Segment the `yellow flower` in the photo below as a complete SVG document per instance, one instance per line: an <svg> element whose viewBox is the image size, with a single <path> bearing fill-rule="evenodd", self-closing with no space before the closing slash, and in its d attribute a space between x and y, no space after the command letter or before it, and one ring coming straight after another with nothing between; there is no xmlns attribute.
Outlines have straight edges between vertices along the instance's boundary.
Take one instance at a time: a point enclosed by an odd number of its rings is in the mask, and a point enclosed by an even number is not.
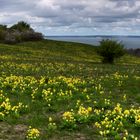
<svg viewBox="0 0 140 140"><path fill-rule="evenodd" d="M129 115L130 114L129 110L125 110L124 113L125 115Z"/></svg>
<svg viewBox="0 0 140 140"><path fill-rule="evenodd" d="M97 128L101 128L101 125L97 122L96 121L95 125Z"/></svg>
<svg viewBox="0 0 140 140"><path fill-rule="evenodd" d="M128 136L128 131L126 130L124 131L126 136Z"/></svg>
<svg viewBox="0 0 140 140"><path fill-rule="evenodd" d="M27 134L26 138L29 140L35 140L39 138L40 137L40 133L38 129L34 128L33 129L30 125L28 131L27 129Z"/></svg>
<svg viewBox="0 0 140 140"><path fill-rule="evenodd" d="M123 97L123 98L126 102L126 93Z"/></svg>
<svg viewBox="0 0 140 140"><path fill-rule="evenodd" d="M87 111L88 110L90 113L92 111L92 107L88 107Z"/></svg>
<svg viewBox="0 0 140 140"><path fill-rule="evenodd" d="M74 122L75 121L73 112L72 112L66 111L68 112L64 112L63 116L63 120L66 120L68 122Z"/></svg>
<svg viewBox="0 0 140 140"><path fill-rule="evenodd" d="M49 117L49 122L52 122L52 117Z"/></svg>
<svg viewBox="0 0 140 140"><path fill-rule="evenodd" d="M124 136L122 140L127 140L126 136L125 138Z"/></svg>
<svg viewBox="0 0 140 140"><path fill-rule="evenodd" d="M100 135L103 135L104 134L103 131L99 131Z"/></svg>
<svg viewBox="0 0 140 140"><path fill-rule="evenodd" d="M140 124L140 115L136 115L138 116L135 116L135 120L136 124Z"/></svg>

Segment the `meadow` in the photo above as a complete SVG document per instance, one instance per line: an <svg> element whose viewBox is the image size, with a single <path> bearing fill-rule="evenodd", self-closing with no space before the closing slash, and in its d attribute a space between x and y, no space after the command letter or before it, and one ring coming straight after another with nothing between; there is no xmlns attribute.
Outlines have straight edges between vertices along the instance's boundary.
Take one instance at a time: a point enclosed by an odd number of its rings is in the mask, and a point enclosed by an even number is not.
<svg viewBox="0 0 140 140"><path fill-rule="evenodd" d="M20 44L12 45L0 44L0 139L5 140L75 140L140 140L140 58L128 55L127 54L117 61L113 65L101 63L101 57L97 55L94 46L77 43L63 42L59 41L43 40L45 41L18 43Z"/></svg>

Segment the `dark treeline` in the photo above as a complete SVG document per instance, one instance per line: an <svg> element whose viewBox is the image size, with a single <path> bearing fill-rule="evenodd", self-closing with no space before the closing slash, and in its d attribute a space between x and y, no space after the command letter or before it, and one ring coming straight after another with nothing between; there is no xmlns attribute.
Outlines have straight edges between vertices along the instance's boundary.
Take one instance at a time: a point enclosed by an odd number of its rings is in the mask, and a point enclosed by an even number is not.
<svg viewBox="0 0 140 140"><path fill-rule="evenodd" d="M7 25L0 25L0 43L4 43L13 44L25 41L33 41L42 40L43 38L43 37L42 33L35 32L30 26L29 24L23 21L21 21L8 28Z"/></svg>
<svg viewBox="0 0 140 140"><path fill-rule="evenodd" d="M138 49L129 49L125 50L128 51L126 52L132 55L134 55L140 57L140 48L136 48Z"/></svg>

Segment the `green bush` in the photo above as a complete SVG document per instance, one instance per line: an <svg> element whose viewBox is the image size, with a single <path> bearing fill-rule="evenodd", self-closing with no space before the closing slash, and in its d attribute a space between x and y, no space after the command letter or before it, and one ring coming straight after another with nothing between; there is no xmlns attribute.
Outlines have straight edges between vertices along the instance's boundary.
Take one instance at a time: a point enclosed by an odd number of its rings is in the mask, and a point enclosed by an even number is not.
<svg viewBox="0 0 140 140"><path fill-rule="evenodd" d="M23 21L19 21L16 25L15 23L11 28L10 26L10 30L15 30L20 32L29 31L29 30L32 31L33 31L33 30L28 23L27 23Z"/></svg>
<svg viewBox="0 0 140 140"><path fill-rule="evenodd" d="M43 35L41 33L30 31L25 31L27 32L23 32L21 35L21 39L24 41L38 41L43 39Z"/></svg>
<svg viewBox="0 0 140 140"><path fill-rule="evenodd" d="M20 33L15 31L16 32L7 32L4 39L4 43L9 44L13 44L18 43L22 41L21 38L21 37Z"/></svg>
<svg viewBox="0 0 140 140"><path fill-rule="evenodd" d="M14 38L13 34L7 33L3 41L4 43L9 44L15 44L16 43L15 36Z"/></svg>
<svg viewBox="0 0 140 140"><path fill-rule="evenodd" d="M18 23L14 25L9 28L8 29L6 25L0 25L0 43L13 44L20 43L18 42L31 41L36 41L43 40L43 36L42 33L35 32L30 26L29 24L23 21L22 21L18 22Z"/></svg>
<svg viewBox="0 0 140 140"><path fill-rule="evenodd" d="M1 42L5 39L6 33L6 31L0 29L0 42Z"/></svg>
<svg viewBox="0 0 140 140"><path fill-rule="evenodd" d="M0 30L7 30L7 26L5 25L0 25Z"/></svg>
<svg viewBox="0 0 140 140"><path fill-rule="evenodd" d="M114 60L118 58L119 58L125 54L124 47L124 45L120 42L118 42L114 40L107 39L105 40L100 41L100 45L97 49L97 53L101 56L102 56L102 62L105 63L110 63L110 64L114 63Z"/></svg>

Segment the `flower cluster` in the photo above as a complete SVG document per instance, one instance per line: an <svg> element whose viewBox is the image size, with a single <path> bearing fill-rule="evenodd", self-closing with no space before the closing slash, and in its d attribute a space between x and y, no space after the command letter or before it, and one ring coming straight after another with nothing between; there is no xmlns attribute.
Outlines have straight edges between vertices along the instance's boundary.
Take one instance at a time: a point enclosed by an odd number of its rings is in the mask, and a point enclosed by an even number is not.
<svg viewBox="0 0 140 140"><path fill-rule="evenodd" d="M25 110L29 107L27 105L23 105L23 103L19 102L18 105L13 105L15 106L11 105L10 99L6 97L1 93L0 94L0 119L2 119L7 116L13 114L11 115L15 115L17 118L22 110Z"/></svg>
<svg viewBox="0 0 140 140"><path fill-rule="evenodd" d="M64 112L62 116L63 120L65 120L67 122L71 123L75 122L74 114L71 110L71 112L67 111L68 112Z"/></svg>
<svg viewBox="0 0 140 140"><path fill-rule="evenodd" d="M103 120L99 121L101 122L96 122L95 125L100 131L98 132L104 137L108 137L110 136L116 138L125 140L130 138L135 140L138 138L133 135L134 134L129 133L127 129L128 125L133 125L135 121L135 126L139 125L139 121L140 109L136 109L132 108L128 110L128 109L123 110L123 109L119 103L113 108L115 109L111 110L104 111L104 115Z"/></svg>
<svg viewBox="0 0 140 140"><path fill-rule="evenodd" d="M27 135L26 136L27 140L39 140L40 134L39 130L35 128L32 128L30 125L29 128L27 131Z"/></svg>
<svg viewBox="0 0 140 140"><path fill-rule="evenodd" d="M90 114L92 111L92 107L89 107L85 108L85 107L81 105L81 107L80 105L77 113L78 118L77 116L77 120L81 122L85 122L88 121L88 118Z"/></svg>
<svg viewBox="0 0 140 140"><path fill-rule="evenodd" d="M53 120L52 117L49 117L49 121L47 129L49 131L53 131L57 129L57 125L56 124Z"/></svg>
<svg viewBox="0 0 140 140"><path fill-rule="evenodd" d="M73 111L73 110L65 112L64 112L62 116L62 126L63 128L74 129L77 127L76 122L75 116L73 115L75 115Z"/></svg>
<svg viewBox="0 0 140 140"><path fill-rule="evenodd" d="M128 93L133 93L133 89L128 91L128 86L133 80L135 85L135 86L139 85L139 67L136 66L135 70L128 69L127 72L125 69L116 72L116 69L110 68L106 68L103 66L89 67L88 65L82 64L56 63L56 62L47 64L42 62L38 65L37 63L31 64L16 64L16 62L9 63L5 62L0 62L3 65L0 65L0 70L5 71L0 74L0 120L4 121L9 118L16 118L16 120L19 116L23 118L25 114L25 119L31 116L32 121L32 122L37 121L43 132L41 138L47 137L51 133L59 131L63 129L68 130L73 130L81 131L80 127L85 127L93 132L98 131L102 138L109 139L116 139L120 140L131 139L139 139L138 135L137 130L139 131L140 127L140 115L139 102L132 98L133 94L129 94ZM30 127L27 134L27 139L39 139L41 133L35 128ZM47 116L51 114L53 116L53 120L50 116L48 121L46 121ZM0 58L8 60L12 58L9 56ZM97 127L97 129L92 129L93 125ZM135 90L134 92L139 92L139 88ZM28 108L30 112L24 112ZM27 121L28 125L31 125L29 120ZM14 59L16 60L20 59L15 57ZM38 118L32 116L32 115L36 115ZM131 107L131 104L135 106L136 107ZM139 99L138 95L135 99ZM132 76L127 74L132 73ZM76 74L73 72L77 72ZM47 126L46 123L43 122L47 122Z"/></svg>

